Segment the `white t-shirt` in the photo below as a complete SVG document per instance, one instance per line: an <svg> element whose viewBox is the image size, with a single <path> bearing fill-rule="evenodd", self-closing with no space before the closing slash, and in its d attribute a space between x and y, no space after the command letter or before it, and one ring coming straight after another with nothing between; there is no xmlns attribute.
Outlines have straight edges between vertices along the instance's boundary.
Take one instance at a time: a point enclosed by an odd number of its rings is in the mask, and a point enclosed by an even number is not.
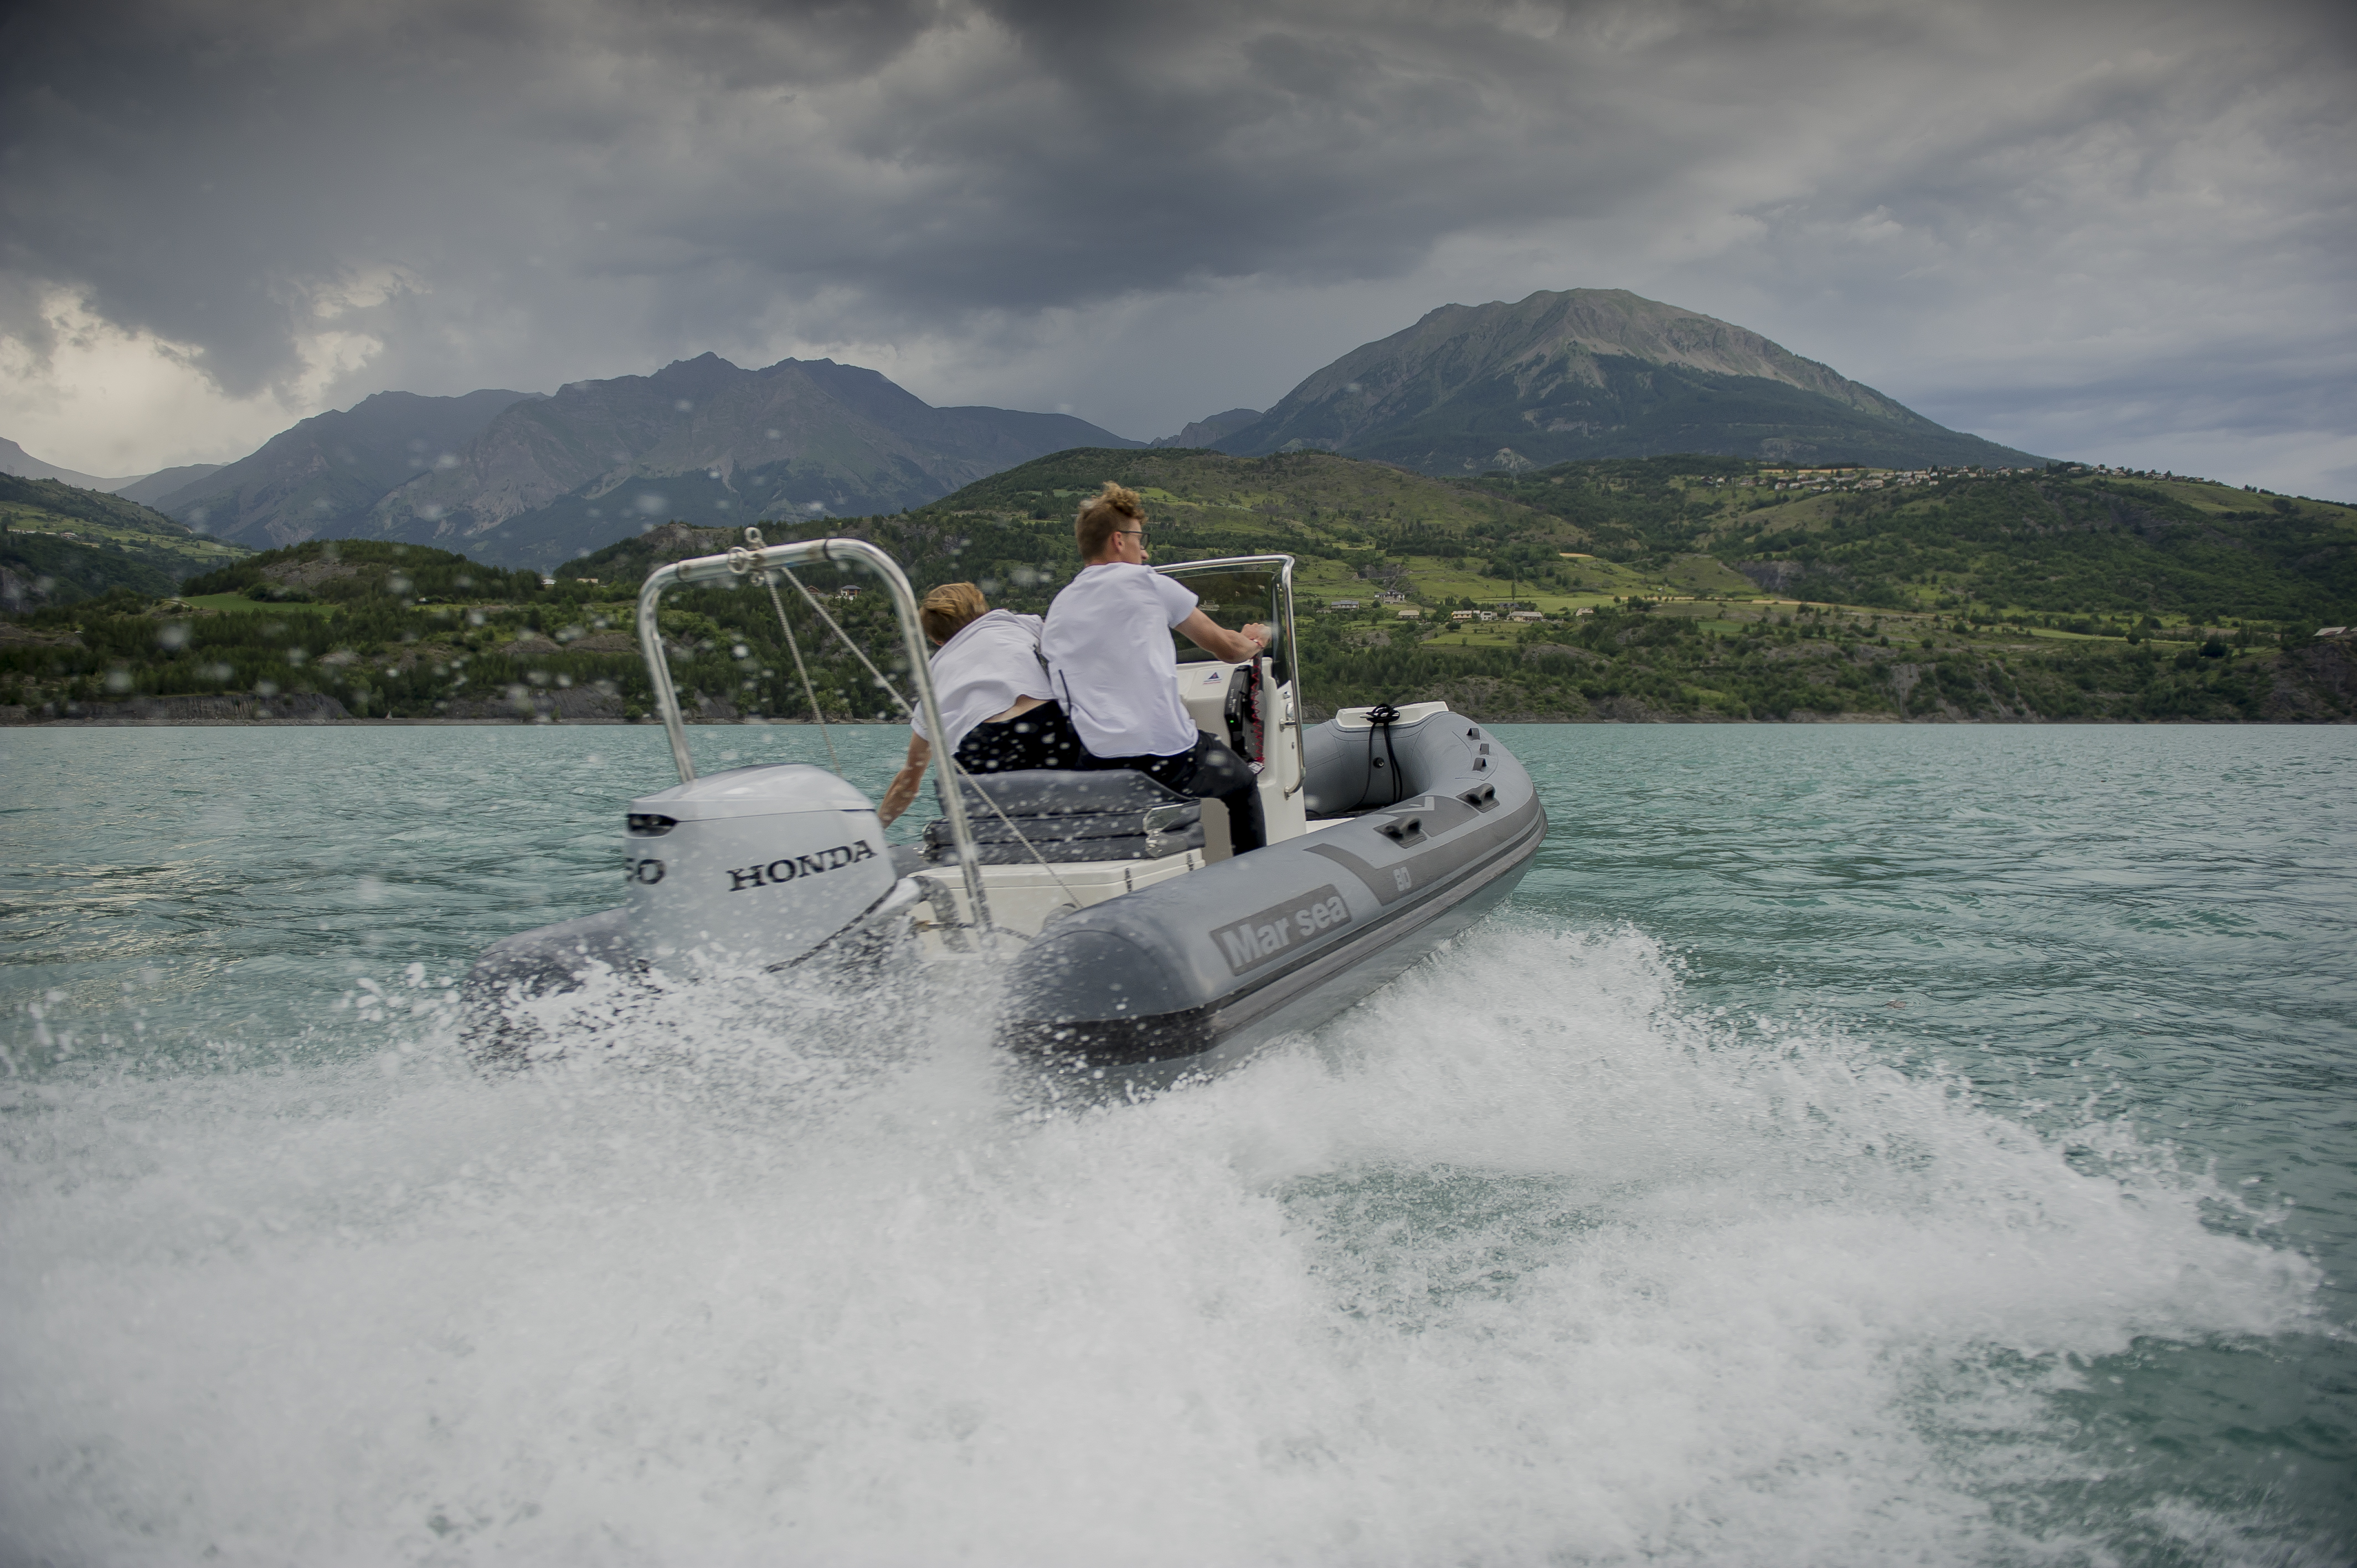
<svg viewBox="0 0 2357 1568"><path fill-rule="evenodd" d="M952 752L973 728L1026 697L1046 700L1052 694L1039 656L1042 618L995 608L968 623L935 651L928 662L949 741L947 748ZM927 739L921 709L912 715L911 729Z"/></svg>
<svg viewBox="0 0 2357 1568"><path fill-rule="evenodd" d="M1085 567L1052 601L1041 641L1053 688L1084 746L1094 757L1168 756L1193 747L1199 730L1177 692L1177 653L1168 631L1189 618L1198 604L1197 596L1175 580L1143 565L1111 562Z"/></svg>

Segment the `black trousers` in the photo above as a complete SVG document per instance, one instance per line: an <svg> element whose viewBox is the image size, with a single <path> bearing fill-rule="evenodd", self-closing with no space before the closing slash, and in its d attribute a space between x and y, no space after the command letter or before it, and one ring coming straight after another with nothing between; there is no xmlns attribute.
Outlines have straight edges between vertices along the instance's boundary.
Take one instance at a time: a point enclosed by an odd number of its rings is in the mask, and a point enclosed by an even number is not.
<svg viewBox="0 0 2357 1568"><path fill-rule="evenodd" d="M976 725L953 751L953 761L968 773L980 774L1035 768L1086 769L1092 763L1059 703L1045 702L1009 720Z"/></svg>
<svg viewBox="0 0 2357 1568"><path fill-rule="evenodd" d="M1248 764L1222 741L1201 730L1192 749L1165 756L1145 755L1118 757L1098 757L1082 751L1082 768L1096 770L1134 769L1182 794L1219 800L1228 811L1232 848L1237 854L1264 846L1265 838L1255 775Z"/></svg>

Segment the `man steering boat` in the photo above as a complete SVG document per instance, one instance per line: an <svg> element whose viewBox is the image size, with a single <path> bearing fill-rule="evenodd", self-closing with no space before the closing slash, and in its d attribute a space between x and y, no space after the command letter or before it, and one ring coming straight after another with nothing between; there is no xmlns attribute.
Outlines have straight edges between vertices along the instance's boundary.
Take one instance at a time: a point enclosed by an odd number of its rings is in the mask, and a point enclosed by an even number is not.
<svg viewBox="0 0 2357 1568"><path fill-rule="evenodd" d="M1224 741L1199 729L1178 694L1174 631L1218 659L1235 663L1258 657L1271 643L1270 628L1257 622L1232 632L1213 622L1190 589L1147 566L1147 517L1137 492L1109 481L1076 514L1075 535L1083 568L1051 602L1039 643L1051 691L1083 748L1079 767L1095 769L1133 768L1185 795L1219 800L1228 809L1232 849L1239 854L1265 843L1254 772Z"/></svg>

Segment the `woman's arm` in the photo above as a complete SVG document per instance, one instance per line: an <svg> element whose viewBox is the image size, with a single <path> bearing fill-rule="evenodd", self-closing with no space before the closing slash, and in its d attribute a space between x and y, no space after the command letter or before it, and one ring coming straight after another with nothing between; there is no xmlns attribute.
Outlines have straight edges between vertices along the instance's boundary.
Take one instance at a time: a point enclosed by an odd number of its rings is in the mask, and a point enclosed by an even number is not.
<svg viewBox="0 0 2357 1568"><path fill-rule="evenodd" d="M879 822L888 825L907 810L918 791L930 757L931 746L923 736L912 735L904 764L888 787L878 810Z"/></svg>
<svg viewBox="0 0 2357 1568"><path fill-rule="evenodd" d="M1220 628L1200 607L1196 609L1174 629L1216 658L1233 663L1255 658L1270 645L1266 628L1258 623L1248 623L1242 631L1232 632Z"/></svg>

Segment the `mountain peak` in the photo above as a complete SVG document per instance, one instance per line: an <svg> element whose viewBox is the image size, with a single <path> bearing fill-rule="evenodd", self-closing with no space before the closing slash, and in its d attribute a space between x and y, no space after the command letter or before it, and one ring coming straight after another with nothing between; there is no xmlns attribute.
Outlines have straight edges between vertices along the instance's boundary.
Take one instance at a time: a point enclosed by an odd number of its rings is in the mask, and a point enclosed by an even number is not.
<svg viewBox="0 0 2357 1568"><path fill-rule="evenodd" d="M1620 289L1537 291L1517 302L1441 306L1394 335L1360 347L1310 376L1265 414L1214 443L1240 456L1311 447L1393 461L1438 473L1537 467L1575 458L1691 452L1788 459L2014 464L2036 459L1936 425L1884 395L1740 326Z"/></svg>

